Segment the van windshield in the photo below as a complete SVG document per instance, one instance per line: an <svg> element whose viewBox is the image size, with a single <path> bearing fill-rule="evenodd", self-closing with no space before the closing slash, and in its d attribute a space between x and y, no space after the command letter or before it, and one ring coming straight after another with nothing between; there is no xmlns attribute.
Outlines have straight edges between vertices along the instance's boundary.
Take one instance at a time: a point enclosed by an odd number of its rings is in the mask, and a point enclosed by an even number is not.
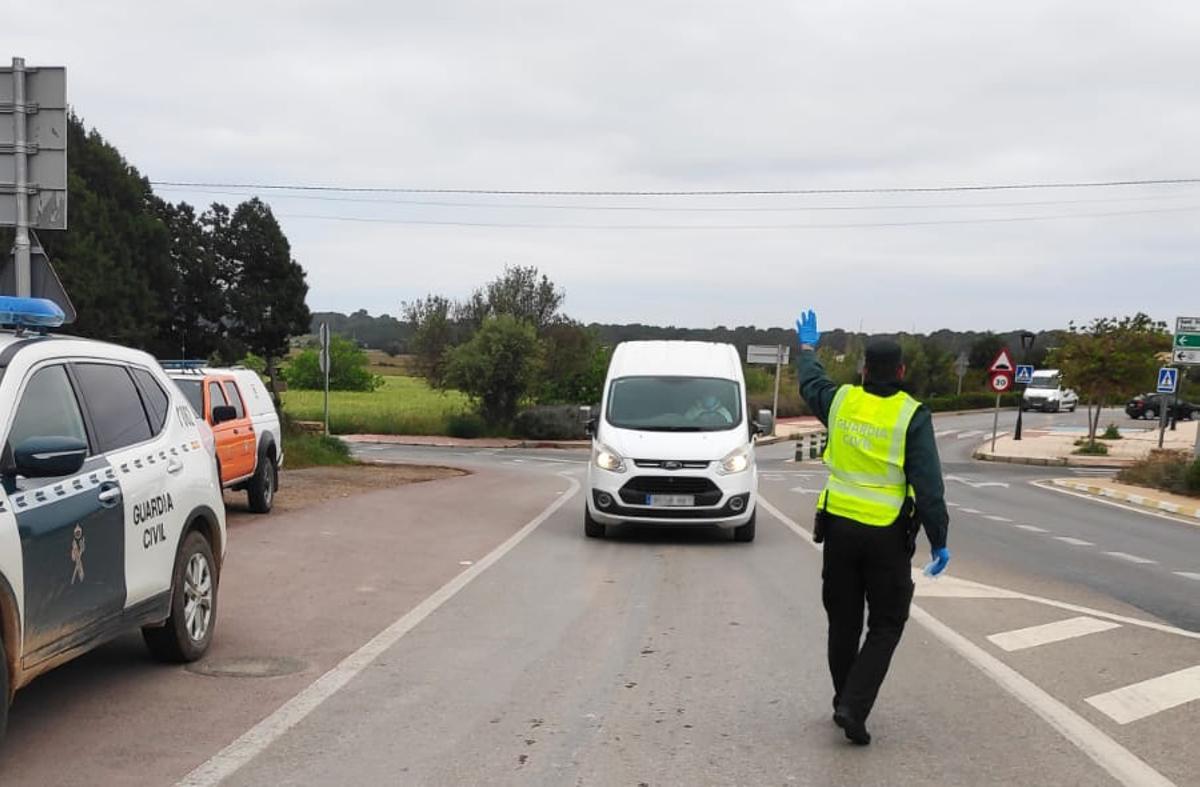
<svg viewBox="0 0 1200 787"><path fill-rule="evenodd" d="M728 379L700 377L646 377L621 377L611 384L607 406L607 420L613 427L649 431L693 432L722 431L736 428L742 421L742 405L739 386L736 382Z"/></svg>
<svg viewBox="0 0 1200 787"><path fill-rule="evenodd" d="M1061 379L1057 376L1044 376L1040 377L1034 376L1027 387L1037 389L1055 389L1059 387Z"/></svg>

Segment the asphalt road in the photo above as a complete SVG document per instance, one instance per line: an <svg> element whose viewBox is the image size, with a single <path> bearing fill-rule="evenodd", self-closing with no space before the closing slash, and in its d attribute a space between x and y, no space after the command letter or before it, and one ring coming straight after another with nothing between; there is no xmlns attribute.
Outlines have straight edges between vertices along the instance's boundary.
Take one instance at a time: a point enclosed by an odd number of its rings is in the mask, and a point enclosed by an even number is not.
<svg viewBox="0 0 1200 787"><path fill-rule="evenodd" d="M760 449L762 505L756 542L738 545L709 530L619 528L600 541L583 538L581 512L586 453L567 451L472 451L364 446L356 450L369 459L456 465L473 475L341 501L233 532L216 655L286 654L305 667L282 677L204 677L178 669L148 671L130 642L114 644L40 680L18 698L3 784L124 784L133 773L145 784L620 784L1071 785L1200 783L1200 699L1195 699L1200 657L1200 527L1042 489L1035 482L1070 471L977 463L968 458L992 423L989 415L936 418L952 510L950 577L920 583L912 620L870 724L876 741L866 749L849 746L829 720L831 691L824 661L825 621L819 598L820 555L805 532L825 473L819 464L793 462L790 443ZM1026 425L1067 427L1084 422L1082 414L1026 414ZM64 769L63 752L84 767Z"/></svg>

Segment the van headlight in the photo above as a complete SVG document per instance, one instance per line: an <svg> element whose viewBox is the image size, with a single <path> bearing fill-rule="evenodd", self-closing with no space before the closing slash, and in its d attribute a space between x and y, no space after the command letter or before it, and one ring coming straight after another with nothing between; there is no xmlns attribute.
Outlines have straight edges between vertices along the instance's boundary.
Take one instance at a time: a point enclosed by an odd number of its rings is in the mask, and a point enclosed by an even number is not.
<svg viewBox="0 0 1200 787"><path fill-rule="evenodd" d="M725 475L740 473L745 471L752 465L752 455L749 447L743 446L731 452L720 461L718 468L718 473Z"/></svg>
<svg viewBox="0 0 1200 787"><path fill-rule="evenodd" d="M600 469L616 473L623 473L626 469L625 459L602 443L597 442L593 449L593 463Z"/></svg>

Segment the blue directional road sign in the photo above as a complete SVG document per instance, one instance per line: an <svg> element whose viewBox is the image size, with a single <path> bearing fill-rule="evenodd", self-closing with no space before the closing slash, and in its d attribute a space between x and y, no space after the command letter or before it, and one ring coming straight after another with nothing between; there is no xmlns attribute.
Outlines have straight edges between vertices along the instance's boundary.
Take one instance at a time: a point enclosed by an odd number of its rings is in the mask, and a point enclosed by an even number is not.
<svg viewBox="0 0 1200 787"><path fill-rule="evenodd" d="M1177 380L1178 370L1174 368L1165 367L1160 369L1158 375L1157 392L1165 394L1175 393L1177 385Z"/></svg>
<svg viewBox="0 0 1200 787"><path fill-rule="evenodd" d="M1018 384L1027 384L1031 383L1034 369L1034 365L1019 364L1016 368L1015 382Z"/></svg>

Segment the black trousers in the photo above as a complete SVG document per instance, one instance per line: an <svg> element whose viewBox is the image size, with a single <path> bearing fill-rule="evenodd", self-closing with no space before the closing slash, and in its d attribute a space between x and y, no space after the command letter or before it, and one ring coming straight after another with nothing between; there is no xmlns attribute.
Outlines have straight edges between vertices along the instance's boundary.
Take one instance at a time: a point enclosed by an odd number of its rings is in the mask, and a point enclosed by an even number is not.
<svg viewBox="0 0 1200 787"><path fill-rule="evenodd" d="M904 526L900 522L888 527L876 527L829 515L825 531L822 596L829 623L828 658L835 694L835 704L848 709L855 718L865 721L873 706L908 618L914 589L910 566L911 555ZM867 609L867 636L862 640L864 603Z"/></svg>

